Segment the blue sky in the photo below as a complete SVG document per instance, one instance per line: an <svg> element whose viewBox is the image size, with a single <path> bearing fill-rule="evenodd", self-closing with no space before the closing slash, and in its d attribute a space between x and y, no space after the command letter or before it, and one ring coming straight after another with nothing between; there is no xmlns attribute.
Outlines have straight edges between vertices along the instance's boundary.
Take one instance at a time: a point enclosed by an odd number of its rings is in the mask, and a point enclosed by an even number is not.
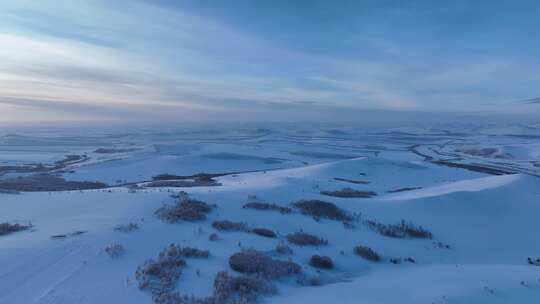
<svg viewBox="0 0 540 304"><path fill-rule="evenodd" d="M163 1L141 0L126 1L2 0L0 5L0 100L1 122L47 121L178 120L241 120L246 118L268 120L295 120L307 117L306 113L332 120L333 116L369 109L399 111L504 112L523 112L538 111L539 106L515 102L540 96L540 3L536 1L211 1Z"/></svg>

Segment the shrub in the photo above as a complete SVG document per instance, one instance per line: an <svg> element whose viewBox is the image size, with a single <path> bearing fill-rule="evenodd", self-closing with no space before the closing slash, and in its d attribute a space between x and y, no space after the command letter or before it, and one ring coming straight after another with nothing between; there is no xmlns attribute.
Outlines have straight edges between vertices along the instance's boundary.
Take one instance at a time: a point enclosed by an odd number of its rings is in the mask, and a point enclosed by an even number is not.
<svg viewBox="0 0 540 304"><path fill-rule="evenodd" d="M534 258L528 257L527 260L528 264L531 265L536 266L540 266L540 258Z"/></svg>
<svg viewBox="0 0 540 304"><path fill-rule="evenodd" d="M138 229L139 229L139 227L137 223L133 223L131 222L127 224L121 224L114 227L114 231L122 232L127 233L132 232Z"/></svg>
<svg viewBox="0 0 540 304"><path fill-rule="evenodd" d="M332 269L334 266L334 264L331 258L327 256L325 256L313 255L308 263L312 266L316 268L328 269Z"/></svg>
<svg viewBox="0 0 540 304"><path fill-rule="evenodd" d="M291 243L301 246L306 246L311 245L313 246L326 245L328 244L327 240L325 240L314 235L302 232L297 232L295 233L287 234L286 239Z"/></svg>
<svg viewBox="0 0 540 304"><path fill-rule="evenodd" d="M287 276L300 273L301 269L299 265L291 261L286 261L276 260L271 258L262 252L251 249L248 249L231 255L229 259L229 264L232 269L240 273L256 275L271 279Z"/></svg>
<svg viewBox="0 0 540 304"><path fill-rule="evenodd" d="M114 259L119 257L124 254L125 250L123 246L117 243L113 243L105 247L104 251L110 257Z"/></svg>
<svg viewBox="0 0 540 304"><path fill-rule="evenodd" d="M248 231L247 225L245 223L241 222L234 222L227 220L222 220L218 221L214 221L212 224L212 227L218 230L223 231Z"/></svg>
<svg viewBox="0 0 540 304"><path fill-rule="evenodd" d="M142 290L149 290L153 295L157 295L170 292L174 287L181 274L181 270L186 264L184 258L206 258L210 255L208 251L189 247L182 247L172 244L159 253L157 260L149 259L142 265L137 268L135 276L139 284L139 288Z"/></svg>
<svg viewBox="0 0 540 304"><path fill-rule="evenodd" d="M208 239L211 241L218 241L219 239L218 235L216 233L212 233L210 234Z"/></svg>
<svg viewBox="0 0 540 304"><path fill-rule="evenodd" d="M361 191L350 188L347 187L340 190L330 191L323 191L319 192L323 195L324 195L343 198L369 198L377 195L375 192L371 191Z"/></svg>
<svg viewBox="0 0 540 304"><path fill-rule="evenodd" d="M380 261L380 257L379 254L369 247L358 245L353 250L355 254L365 259L376 262Z"/></svg>
<svg viewBox="0 0 540 304"><path fill-rule="evenodd" d="M234 277L229 275L226 271L221 271L215 276L214 284L213 303L217 304L224 303L252 303L256 302L258 295L263 294L275 293L276 291L275 287L269 284L269 282L259 277L242 275Z"/></svg>
<svg viewBox="0 0 540 304"><path fill-rule="evenodd" d="M334 220L344 221L351 220L351 217L344 211L332 203L327 202L318 200L301 200L292 204L292 205L300 210L302 214L311 216L316 219L323 218Z"/></svg>
<svg viewBox="0 0 540 304"><path fill-rule="evenodd" d="M289 255L293 253L293 251L290 247L285 244L278 244L275 249L276 252L283 255Z"/></svg>
<svg viewBox="0 0 540 304"><path fill-rule="evenodd" d="M0 223L0 236L5 235L16 232L23 231L28 229L33 226L31 224L27 225L22 225L17 223L13 224L7 223L9 222L3 222L5 223Z"/></svg>
<svg viewBox="0 0 540 304"><path fill-rule="evenodd" d="M154 213L161 219L168 222L174 223L180 221L195 221L202 220L206 219L206 215L212 211L212 207L206 203L195 199L192 199L186 196L180 196L174 205L166 205L159 208Z"/></svg>
<svg viewBox="0 0 540 304"><path fill-rule="evenodd" d="M265 237L272 238L276 238L277 236L275 232L269 229L261 228L255 228L251 230L252 233Z"/></svg>
<svg viewBox="0 0 540 304"><path fill-rule="evenodd" d="M283 214L288 214L292 212L292 209L287 207L280 206L276 204L272 203L272 204L268 203L258 202L251 202L244 205L243 208L247 209L268 210L273 210L278 211Z"/></svg>
<svg viewBox="0 0 540 304"><path fill-rule="evenodd" d="M398 224L391 225L387 225L377 222L373 220L365 220L364 223L367 227L385 236L397 238L415 238L432 239L433 237L432 233L425 229L421 226L416 226L412 223L408 223L403 220Z"/></svg>
<svg viewBox="0 0 540 304"><path fill-rule="evenodd" d="M231 276L225 270L217 273L214 280L212 297L199 298L178 293L173 293L167 292L155 295L153 300L155 304L248 304L255 303L261 294L267 294L276 293L276 288L268 281L263 278L243 275L239 276Z"/></svg>

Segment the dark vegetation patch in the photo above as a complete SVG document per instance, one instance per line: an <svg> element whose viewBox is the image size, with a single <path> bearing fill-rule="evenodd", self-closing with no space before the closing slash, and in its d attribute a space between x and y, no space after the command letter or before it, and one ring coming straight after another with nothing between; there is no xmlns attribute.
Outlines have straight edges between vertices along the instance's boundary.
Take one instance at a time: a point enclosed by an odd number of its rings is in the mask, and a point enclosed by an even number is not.
<svg viewBox="0 0 540 304"><path fill-rule="evenodd" d="M286 237L287 241L296 245L303 246L314 246L327 245L328 241L324 239L311 234L306 233L302 232L297 232L295 233L287 234Z"/></svg>
<svg viewBox="0 0 540 304"><path fill-rule="evenodd" d="M39 174L30 176L13 178L2 180L0 180L0 189L6 191L36 192L39 191L62 191L77 190L98 189L102 189L108 187L106 184L100 182L80 181L66 181L64 178L57 176L45 174Z"/></svg>
<svg viewBox="0 0 540 304"><path fill-rule="evenodd" d="M106 246L104 250L107 255L113 259L119 258L119 257L125 253L125 249L124 248L121 244L115 243Z"/></svg>
<svg viewBox="0 0 540 304"><path fill-rule="evenodd" d="M227 220L217 220L219 221L215 221L212 223L212 227L220 231L245 231L243 232L249 231L249 229L246 223L242 222L234 222Z"/></svg>
<svg viewBox="0 0 540 304"><path fill-rule="evenodd" d="M310 259L309 264L312 266L316 268L327 269L333 269L334 265L333 261L330 257L326 256L313 255Z"/></svg>
<svg viewBox="0 0 540 304"><path fill-rule="evenodd" d="M94 153L103 154L109 154L120 153L133 152L139 150L135 148L99 148L95 150L94 149Z"/></svg>
<svg viewBox="0 0 540 304"><path fill-rule="evenodd" d="M255 228L251 230L251 232L257 235L270 238L276 238L277 236L275 232L269 229L263 228Z"/></svg>
<svg viewBox="0 0 540 304"><path fill-rule="evenodd" d="M363 180L357 180L342 178L334 178L334 180L339 181L350 183L357 184L369 184L372 182Z"/></svg>
<svg viewBox="0 0 540 304"><path fill-rule="evenodd" d="M214 180L207 181L205 180L158 180L160 181L155 181L149 182L144 186L149 187L196 187L221 186L222 184L217 182Z"/></svg>
<svg viewBox="0 0 540 304"><path fill-rule="evenodd" d="M217 241L219 240L219 236L215 233L211 233L208 238L209 240L215 242L213 241Z"/></svg>
<svg viewBox="0 0 540 304"><path fill-rule="evenodd" d="M292 212L292 209L287 207L281 206L274 203L256 202L249 202L251 203L247 203L242 207L246 209L267 210L273 210L278 211L283 214L288 214Z"/></svg>
<svg viewBox="0 0 540 304"><path fill-rule="evenodd" d="M301 200L291 204L296 208L298 208L302 214L311 216L317 220L321 218L326 218L326 219L342 221L347 221L351 220L351 216L341 209L335 205L335 204L319 200Z"/></svg>
<svg viewBox="0 0 540 304"><path fill-rule="evenodd" d="M236 271L245 274L255 275L269 279L274 279L286 276L297 274L301 272L301 267L297 264L291 261L284 261L273 259L264 253L262 252L251 249L247 249L229 256L229 266Z"/></svg>
<svg viewBox="0 0 540 304"><path fill-rule="evenodd" d="M153 177L151 182L146 184L147 187L189 187L212 186L222 186L214 178L226 175L229 173L217 174L200 173L195 175L183 176L176 175L170 174L161 174Z"/></svg>
<svg viewBox="0 0 540 304"><path fill-rule="evenodd" d="M154 297L154 303L159 304L248 304L255 303L260 295L267 294L272 294L277 292L276 288L266 279L254 276L243 275L237 276L231 276L225 270L217 273L214 280L212 297L198 298L193 296L183 295L179 293L163 293Z"/></svg>
<svg viewBox="0 0 540 304"><path fill-rule="evenodd" d="M159 208L155 211L155 215L159 218L166 222L175 223L181 221L198 221L206 219L207 214L211 212L213 207L205 202L190 198L185 194L181 194L174 205L165 205Z"/></svg>
<svg viewBox="0 0 540 304"><path fill-rule="evenodd" d="M22 225L17 223L13 224L11 224L8 222L3 222L5 223L0 223L0 236L9 234L17 232L26 230L32 227L31 223L27 225Z"/></svg>
<svg viewBox="0 0 540 304"><path fill-rule="evenodd" d="M422 187L403 187L405 188L394 189L396 190L390 190L386 192L388 193L397 193L402 192L415 190L422 189Z"/></svg>
<svg viewBox="0 0 540 304"><path fill-rule="evenodd" d="M323 195L324 195L342 198L369 198L377 195L375 192L371 191L363 191L357 190L347 187L342 189L333 191L323 191L319 192Z"/></svg>
<svg viewBox="0 0 540 304"><path fill-rule="evenodd" d="M527 259L527 263L530 265L536 266L540 266L540 258L534 258L528 257Z"/></svg>
<svg viewBox="0 0 540 304"><path fill-rule="evenodd" d="M88 231L73 231L73 232L66 234L62 234L52 235L50 238L50 239L55 240L69 238L67 237L72 237L79 236L86 233Z"/></svg>
<svg viewBox="0 0 540 304"><path fill-rule="evenodd" d="M417 226L411 222L406 222L403 220L398 224L383 224L374 220L368 220L370 219L362 221L366 226L372 230L382 235L395 238L413 238L428 239L432 239L433 237L432 233L421 226Z"/></svg>
<svg viewBox="0 0 540 304"><path fill-rule="evenodd" d="M412 263L416 263L416 260L410 257L406 257L408 258L393 258L389 259L389 262L393 264L400 264L404 262Z"/></svg>
<svg viewBox="0 0 540 304"><path fill-rule="evenodd" d="M0 166L0 175L8 173L28 173L43 174L64 169L66 166L74 164L83 162L89 159L89 157L85 155L67 155L62 159L57 161L51 164L42 164L40 163L36 164L14 165Z"/></svg>
<svg viewBox="0 0 540 304"><path fill-rule="evenodd" d="M138 229L139 229L139 227L137 223L129 222L131 223L125 224L121 224L114 227L114 231L128 233L132 232Z"/></svg>
<svg viewBox="0 0 540 304"><path fill-rule="evenodd" d="M381 258L380 258L379 254L369 247L360 245L354 247L353 252L357 255L365 259L376 262L380 261Z"/></svg>
<svg viewBox="0 0 540 304"><path fill-rule="evenodd" d="M439 160L431 162L433 163L444 166L455 168L465 169L471 171L477 172L494 175L501 175L514 174L518 172L504 168L488 166L481 164L469 164L457 163L446 161Z"/></svg>
<svg viewBox="0 0 540 304"><path fill-rule="evenodd" d="M160 252L156 260L150 259L144 262L143 265L139 266L136 271L135 275L140 290L149 290L154 296L158 296L164 293L168 293L172 291L181 274L182 269L186 264L185 258L206 258L210 255L208 251L189 247L183 247L173 244L172 244Z"/></svg>
<svg viewBox="0 0 540 304"><path fill-rule="evenodd" d="M292 155L302 156L311 157L309 158L330 159L351 159L359 157L356 155L334 154L336 153L315 152L307 152L301 151L299 152L291 152Z"/></svg>

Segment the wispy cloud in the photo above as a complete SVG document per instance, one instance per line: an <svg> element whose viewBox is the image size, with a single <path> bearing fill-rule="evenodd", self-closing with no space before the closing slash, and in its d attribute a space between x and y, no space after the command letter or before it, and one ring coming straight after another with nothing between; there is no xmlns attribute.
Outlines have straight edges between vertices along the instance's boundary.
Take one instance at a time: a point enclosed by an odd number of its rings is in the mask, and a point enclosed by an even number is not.
<svg viewBox="0 0 540 304"><path fill-rule="evenodd" d="M205 111L235 118L245 114L267 116L269 105L276 116L284 115L277 108L320 106L350 109L427 110L465 110L482 107L485 103L524 98L537 94L532 84L540 81L537 71L540 66L538 61L521 55L519 46L501 45L492 38L497 33L509 39L521 39L510 35L513 28L503 30L492 23L471 23L467 29L455 21L465 14L475 14L487 8L480 6L449 5L446 10L429 4L384 6L373 3L357 4L351 2L340 8L331 4L324 8L251 4L192 2L130 1L45 1L7 0L0 3L0 96L5 110L17 108L19 113L32 109L56 118L60 115L83 120L92 112L92 119L129 119L134 118L202 119ZM463 44L454 44L454 33L462 34ZM487 54L481 51L485 44L498 49ZM476 30L477 43L468 33ZM361 19L351 13L356 9L361 12ZM183 109L171 116L170 109ZM527 17L525 11L523 16L513 15L507 18ZM408 40L396 38L399 33ZM489 11L495 16L501 12Z"/></svg>

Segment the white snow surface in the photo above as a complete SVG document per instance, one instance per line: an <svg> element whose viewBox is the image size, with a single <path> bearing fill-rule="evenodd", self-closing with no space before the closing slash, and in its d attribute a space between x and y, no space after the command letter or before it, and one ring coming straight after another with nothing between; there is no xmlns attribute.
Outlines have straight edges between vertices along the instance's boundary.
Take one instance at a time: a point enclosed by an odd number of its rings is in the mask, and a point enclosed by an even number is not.
<svg viewBox="0 0 540 304"><path fill-rule="evenodd" d="M0 303L43 304L76 303L152 303L151 294L138 289L134 274L137 267L172 243L210 250L210 259L189 259L175 288L179 292L200 297L211 295L214 275L223 270L236 274L228 265L228 256L244 248L255 248L283 260L290 259L300 265L305 276L319 278L321 286L304 286L291 277L275 281L279 293L260 297L259 303L406 303L447 304L540 303L540 267L527 265L527 257L540 258L540 244L538 240L540 205L540 178L526 172L497 176L437 165L408 150L415 142L395 139L396 133L368 135L352 130L313 133L325 137L311 137L305 129L287 133L258 129L255 131L237 131L224 137L223 142L202 143L202 139L163 138L150 135L143 139L129 135L114 144L140 146L142 150L114 155L97 155L91 152L107 143L98 138L76 147L61 140L62 149L48 149L34 161L56 160L68 152L89 153L90 161L73 167L63 176L105 181L114 185L114 180L144 181L159 173L190 174L206 171L258 171L232 174L216 178L222 186L185 188L145 188L134 192L123 186L97 190L0 194L0 222L32 223L32 229L0 236ZM419 225L433 233L433 239L392 238L380 235L357 221L353 229L345 228L341 222L324 219L316 220L295 210L292 214L241 208L253 194L263 201L285 205L300 199L319 199L334 203L345 211L386 224L396 224L403 220ZM197 222L165 223L153 215L161 205L175 202L171 196L182 190L192 197L216 205L206 220ZM278 256L273 250L279 243L286 243L285 234L302 230L328 239L328 246L302 247L288 244L295 252L289 256ZM278 232L278 238L270 239L243 232L217 232L210 224L219 218L245 222L251 226L268 228ZM337 190L345 187L376 192L377 196L369 198L339 198L320 195L321 190ZM381 255L383 261L376 263L365 260L352 253L355 245L369 246ZM331 270L316 270L308 264L313 254L330 256L336 267ZM117 259L112 259L103 252L110 243L120 243L127 251ZM115 225L135 222L141 228L130 233L114 232ZM433 145L447 142L439 133L408 128L407 133L434 134ZM501 138L499 144L519 147L521 139ZM413 257L417 263L391 264L389 259ZM3 159L6 163L18 163L12 148L9 152ZM68 234L76 231L85 233L60 239L50 239L53 235ZM151 147L155 142L169 145L158 152ZM355 184L334 178L366 181L370 183ZM11 136L5 140L16 140L18 146L25 137ZM215 242L208 240L210 233L217 233L220 239ZM393 193L389 191L407 187L419 189ZM27 161L29 156L25 153L20 161ZM346 160L335 154L350 155Z"/></svg>

